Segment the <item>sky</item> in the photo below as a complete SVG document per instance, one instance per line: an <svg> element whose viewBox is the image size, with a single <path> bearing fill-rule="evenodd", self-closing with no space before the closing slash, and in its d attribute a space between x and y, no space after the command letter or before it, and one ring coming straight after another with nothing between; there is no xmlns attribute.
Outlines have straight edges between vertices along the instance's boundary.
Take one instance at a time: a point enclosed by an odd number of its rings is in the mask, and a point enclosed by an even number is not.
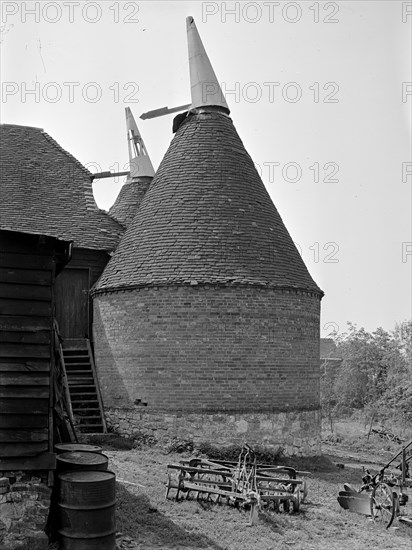
<svg viewBox="0 0 412 550"><path fill-rule="evenodd" d="M191 103L185 17L193 16L229 106L234 124L313 278L324 291L321 320L322 336L346 330L348 320L371 332L379 327L389 330L412 317L411 144L411 114L412 96L411 53L412 2L390 1L289 2L177 2L105 1L20 2L2 1L2 78L1 122L40 127L93 172L127 170L128 156L124 108L131 107L156 170L172 138L172 115L140 121L142 112ZM94 191L97 205L107 211L115 200L125 178L95 180Z"/></svg>

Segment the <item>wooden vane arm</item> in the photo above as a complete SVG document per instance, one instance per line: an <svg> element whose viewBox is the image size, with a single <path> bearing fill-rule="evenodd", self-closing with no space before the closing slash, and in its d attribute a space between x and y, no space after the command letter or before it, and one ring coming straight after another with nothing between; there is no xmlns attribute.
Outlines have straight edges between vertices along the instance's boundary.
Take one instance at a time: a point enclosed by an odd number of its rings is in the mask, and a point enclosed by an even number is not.
<svg viewBox="0 0 412 550"><path fill-rule="evenodd" d="M176 112L187 110L190 106L190 104L186 104L181 106L169 109L168 107L165 107L146 112L141 115L140 114L140 118L144 120L158 117L170 114Z"/></svg>
<svg viewBox="0 0 412 550"><path fill-rule="evenodd" d="M105 171L105 172L96 173L92 174L92 182L94 179L111 178L112 178L120 176L127 176L131 173L128 171L113 173L109 171Z"/></svg>

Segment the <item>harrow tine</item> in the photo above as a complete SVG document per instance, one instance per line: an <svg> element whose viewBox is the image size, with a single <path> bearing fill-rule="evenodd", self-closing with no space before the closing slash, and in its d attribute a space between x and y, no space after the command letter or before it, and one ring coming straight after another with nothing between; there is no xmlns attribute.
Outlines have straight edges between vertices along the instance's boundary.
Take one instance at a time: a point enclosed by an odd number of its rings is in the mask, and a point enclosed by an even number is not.
<svg viewBox="0 0 412 550"><path fill-rule="evenodd" d="M258 504L255 502L254 501L251 505L250 510L250 514L249 519L251 527L252 526L256 525L258 521Z"/></svg>

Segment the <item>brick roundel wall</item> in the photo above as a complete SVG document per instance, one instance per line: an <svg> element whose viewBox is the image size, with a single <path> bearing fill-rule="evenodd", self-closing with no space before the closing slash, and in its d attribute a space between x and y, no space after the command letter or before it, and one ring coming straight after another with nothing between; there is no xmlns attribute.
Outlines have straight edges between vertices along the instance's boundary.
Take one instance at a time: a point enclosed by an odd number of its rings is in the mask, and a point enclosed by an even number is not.
<svg viewBox="0 0 412 550"><path fill-rule="evenodd" d="M273 413L293 411L315 411L319 409L319 332L320 298L316 293L248 286L181 286L153 287L99 294L94 297L94 338L96 363L104 404L107 409L142 407L146 413L153 411L220 413Z"/></svg>

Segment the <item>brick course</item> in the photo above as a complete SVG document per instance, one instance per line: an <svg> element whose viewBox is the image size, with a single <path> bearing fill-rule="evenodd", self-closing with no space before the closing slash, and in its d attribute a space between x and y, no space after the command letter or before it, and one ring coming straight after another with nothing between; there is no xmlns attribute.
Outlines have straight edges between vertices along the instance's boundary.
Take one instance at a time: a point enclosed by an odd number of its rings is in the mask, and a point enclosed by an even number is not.
<svg viewBox="0 0 412 550"><path fill-rule="evenodd" d="M94 326L95 358L105 407L141 407L149 411L239 412L275 412L319 409L319 327L320 299L316 293L293 290L240 286L185 286L153 287L101 294L94 298Z"/></svg>

